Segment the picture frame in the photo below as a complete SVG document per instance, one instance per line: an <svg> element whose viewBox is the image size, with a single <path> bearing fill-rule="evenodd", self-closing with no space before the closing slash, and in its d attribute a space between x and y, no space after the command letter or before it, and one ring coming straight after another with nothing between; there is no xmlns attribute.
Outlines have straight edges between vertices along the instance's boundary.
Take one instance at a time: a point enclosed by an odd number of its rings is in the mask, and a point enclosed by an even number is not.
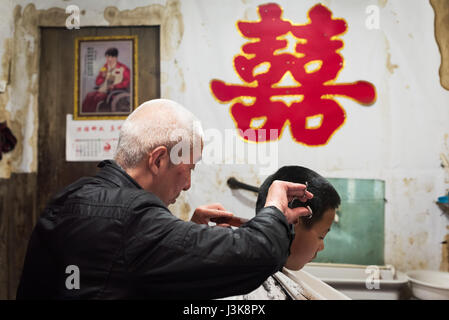
<svg viewBox="0 0 449 320"><path fill-rule="evenodd" d="M95 36L93 37L75 37L74 108L74 120L110 120L125 119L138 105L138 70L137 66L138 56L138 36Z"/></svg>

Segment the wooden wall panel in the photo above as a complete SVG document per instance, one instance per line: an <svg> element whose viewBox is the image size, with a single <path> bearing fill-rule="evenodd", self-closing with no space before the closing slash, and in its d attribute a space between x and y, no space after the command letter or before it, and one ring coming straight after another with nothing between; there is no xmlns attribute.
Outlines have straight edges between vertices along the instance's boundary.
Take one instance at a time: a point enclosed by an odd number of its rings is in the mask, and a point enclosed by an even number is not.
<svg viewBox="0 0 449 320"><path fill-rule="evenodd" d="M0 179L0 283L0 299L14 299L16 294L17 287L20 277L27 248L28 240L31 234L34 223L34 219L36 207L36 174L13 174L10 179Z"/></svg>
<svg viewBox="0 0 449 320"><path fill-rule="evenodd" d="M7 182L10 181L5 179L0 179L0 299L7 299L8 297L9 269L8 271L8 236L9 214L7 214L7 190L8 186Z"/></svg>

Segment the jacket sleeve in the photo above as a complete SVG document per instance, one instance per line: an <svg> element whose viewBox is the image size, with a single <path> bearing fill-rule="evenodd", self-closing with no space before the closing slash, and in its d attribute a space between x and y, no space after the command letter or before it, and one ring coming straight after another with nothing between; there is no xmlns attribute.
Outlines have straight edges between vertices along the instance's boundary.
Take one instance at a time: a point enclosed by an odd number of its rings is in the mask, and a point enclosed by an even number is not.
<svg viewBox="0 0 449 320"><path fill-rule="evenodd" d="M274 207L268 207L261 210L256 217L237 229L207 226L184 221L174 216L165 208L153 208L144 213L139 212L129 228L134 235L127 240L125 258L128 265L129 278L133 279L131 285L137 298L178 298L210 299L247 293L261 285L266 278L282 268L288 256L293 234L283 213ZM142 207L136 211L146 211Z"/></svg>

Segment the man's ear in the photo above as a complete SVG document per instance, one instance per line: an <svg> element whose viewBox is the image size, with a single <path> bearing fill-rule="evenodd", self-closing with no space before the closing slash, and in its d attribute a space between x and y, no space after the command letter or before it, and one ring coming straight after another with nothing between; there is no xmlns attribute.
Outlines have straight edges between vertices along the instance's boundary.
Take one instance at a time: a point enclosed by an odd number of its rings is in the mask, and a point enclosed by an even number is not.
<svg viewBox="0 0 449 320"><path fill-rule="evenodd" d="M152 173L157 175L161 170L165 169L168 165L170 160L169 158L169 154L167 148L164 146L159 146L152 150L149 155L148 160L148 165L149 169Z"/></svg>

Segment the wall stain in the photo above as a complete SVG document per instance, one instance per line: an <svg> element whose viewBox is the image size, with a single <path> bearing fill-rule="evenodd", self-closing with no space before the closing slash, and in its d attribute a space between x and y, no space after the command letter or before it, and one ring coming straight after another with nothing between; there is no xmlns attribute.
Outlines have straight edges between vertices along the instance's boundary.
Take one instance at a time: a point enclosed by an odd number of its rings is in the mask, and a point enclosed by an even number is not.
<svg viewBox="0 0 449 320"><path fill-rule="evenodd" d="M414 252L422 252L422 247L425 247L427 244L428 236L428 232L421 232L405 238L398 234L393 235L392 241L389 246L391 251L395 253L390 257L390 261L387 263L394 265L398 270L405 271L419 269L428 269L429 261L424 259L426 257L419 256L414 254Z"/></svg>
<svg viewBox="0 0 449 320"><path fill-rule="evenodd" d="M426 243L428 238L428 233L426 232L423 232L416 234L411 237L408 238L408 241L410 245L414 245L416 241L416 244L417 246L422 245Z"/></svg>
<svg viewBox="0 0 449 320"><path fill-rule="evenodd" d="M389 0L379 0L378 3L381 8L384 8L386 5L388 1Z"/></svg>
<svg viewBox="0 0 449 320"><path fill-rule="evenodd" d="M429 218L430 214L429 210L426 210L426 211L422 213L418 213L415 219L415 221L416 223L421 225Z"/></svg>
<svg viewBox="0 0 449 320"><path fill-rule="evenodd" d="M399 67L397 64L393 64L391 61L390 45L388 40L385 36L386 50L387 56L386 63L386 67L390 74L393 74L395 69Z"/></svg>
<svg viewBox="0 0 449 320"><path fill-rule="evenodd" d="M181 82L180 88L180 92L183 92L183 94L186 90L186 83L185 83L183 70L179 65L176 59L175 60L175 64L178 75Z"/></svg>
<svg viewBox="0 0 449 320"><path fill-rule="evenodd" d="M405 186L409 186L411 182L415 181L414 180L414 178L403 178L403 182Z"/></svg>
<svg viewBox="0 0 449 320"><path fill-rule="evenodd" d="M110 25L121 26L141 24L146 25L160 25L162 22L162 17L164 14L164 6L158 4L155 4L142 7L138 7L134 9L128 10L119 11L118 8L112 6L105 8L104 13L104 18L108 21Z"/></svg>
<svg viewBox="0 0 449 320"><path fill-rule="evenodd" d="M110 6L104 10L104 18L108 21L111 26L140 25L161 25L161 54L161 60L172 60L182 40L184 32L184 28L183 19L181 11L181 5L179 0L168 0L166 7L158 4L153 4L129 10L124 10L120 11L118 8Z"/></svg>
<svg viewBox="0 0 449 320"><path fill-rule="evenodd" d="M439 70L440 82L441 85L444 89L449 90L449 2L446 0L430 0L430 3L434 11L435 15L434 21L435 31L435 38L438 45L439 50L441 57L441 62Z"/></svg>
<svg viewBox="0 0 449 320"><path fill-rule="evenodd" d="M444 135L443 142L443 150L440 155L441 167L444 169L445 173L445 177L444 181L445 183L449 183L449 166L445 164L447 163L446 162L442 156L443 154L448 160L449 158L449 134L445 133ZM449 189L447 190L448 192L449 190Z"/></svg>
<svg viewBox="0 0 449 320"><path fill-rule="evenodd" d="M449 272L449 234L447 234L444 239L443 243L442 244L442 259L440 267L441 272L442 271ZM449 229L449 226L447 226L447 229Z"/></svg>

